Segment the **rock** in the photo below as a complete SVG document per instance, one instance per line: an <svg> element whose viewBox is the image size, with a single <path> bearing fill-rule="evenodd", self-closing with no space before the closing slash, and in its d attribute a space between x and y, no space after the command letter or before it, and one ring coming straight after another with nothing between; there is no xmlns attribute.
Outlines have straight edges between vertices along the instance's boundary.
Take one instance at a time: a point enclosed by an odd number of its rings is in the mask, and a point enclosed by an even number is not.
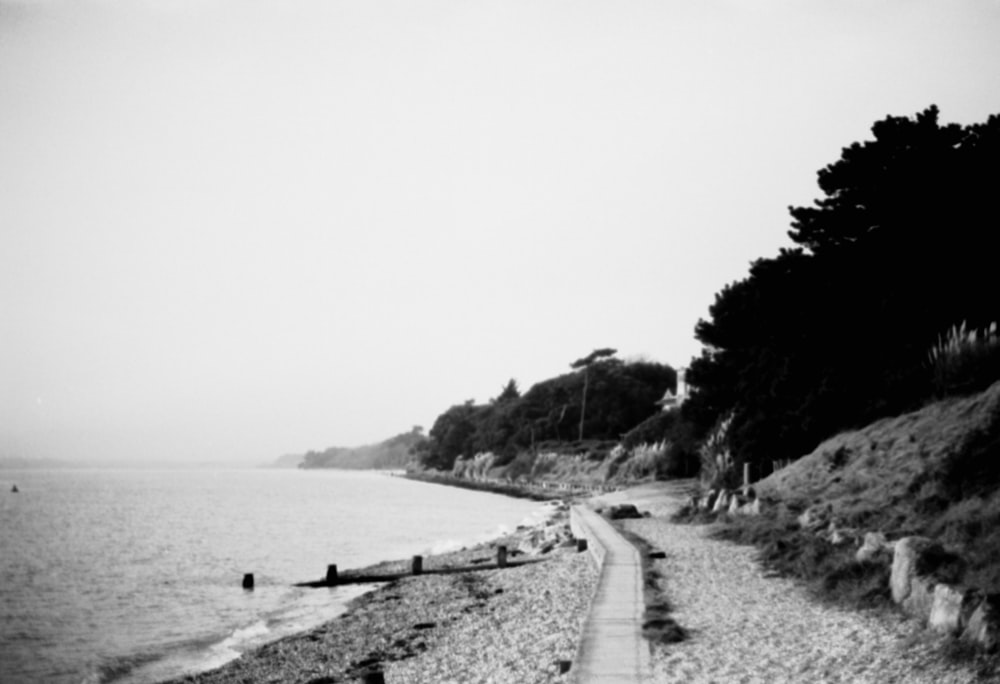
<svg viewBox="0 0 1000 684"><path fill-rule="evenodd" d="M889 543L885 535L879 531L865 533L862 545L855 554L855 559L859 562L869 562L888 561L893 548Z"/></svg>
<svg viewBox="0 0 1000 684"><path fill-rule="evenodd" d="M742 514L750 516L757 516L761 514L762 510L762 502L760 498L754 498L751 502L742 507L740 511Z"/></svg>
<svg viewBox="0 0 1000 684"><path fill-rule="evenodd" d="M713 488L709 490L706 495L702 500L701 508L705 510L712 510L716 502L719 495L719 491Z"/></svg>
<svg viewBox="0 0 1000 684"><path fill-rule="evenodd" d="M642 518L642 516L633 504L619 504L613 506L609 509L607 514L610 519L615 520L621 519Z"/></svg>
<svg viewBox="0 0 1000 684"><path fill-rule="evenodd" d="M924 621L929 620L933 598L935 585L939 583L958 583L964 570L964 565L960 558L944 549L941 545L927 538L914 536L901 538L895 545L890 583L893 600L908 613Z"/></svg>
<svg viewBox="0 0 1000 684"><path fill-rule="evenodd" d="M937 585L933 578L919 575L911 578L909 595L900 602L900 606L905 613L925 624L928 623L933 606L935 589Z"/></svg>
<svg viewBox="0 0 1000 684"><path fill-rule="evenodd" d="M741 505L741 502L740 498L737 494L733 494L730 501L727 511L730 515L736 515L738 512Z"/></svg>
<svg viewBox="0 0 1000 684"><path fill-rule="evenodd" d="M726 489L720 490L711 510L714 513L720 513L726 510L730 503L730 494Z"/></svg>
<svg viewBox="0 0 1000 684"><path fill-rule="evenodd" d="M921 537L906 537L897 541L894 553L890 582L891 594L894 602L899 604L910 595L912 578L916 575L916 560L918 555L934 544L931 540Z"/></svg>
<svg viewBox="0 0 1000 684"><path fill-rule="evenodd" d="M854 540L855 536L854 530L837 528L836 527L829 533L829 540L833 545L838 546L850 543Z"/></svg>
<svg viewBox="0 0 1000 684"><path fill-rule="evenodd" d="M982 598L969 617L968 623L962 634L962 638L989 652L995 652L1000 644L1000 594L994 594Z"/></svg>
<svg viewBox="0 0 1000 684"><path fill-rule="evenodd" d="M816 505L808 508L798 517L797 522L802 529L814 531L818 530L826 525L831 515L831 509L828 507L823 507Z"/></svg>
<svg viewBox="0 0 1000 684"><path fill-rule="evenodd" d="M958 587L949 584L939 583L934 587L933 598L928 620L928 628L937 632L956 636L964 626L962 618L962 608L965 601L967 592Z"/></svg>

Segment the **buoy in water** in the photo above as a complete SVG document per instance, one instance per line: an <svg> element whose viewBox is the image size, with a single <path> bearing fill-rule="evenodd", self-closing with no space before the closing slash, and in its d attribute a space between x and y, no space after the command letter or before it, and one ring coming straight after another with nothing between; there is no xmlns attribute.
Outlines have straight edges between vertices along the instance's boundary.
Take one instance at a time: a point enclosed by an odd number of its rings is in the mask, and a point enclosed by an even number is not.
<svg viewBox="0 0 1000 684"><path fill-rule="evenodd" d="M13 493L17 493L20 491L15 483L12 487L11 492Z"/></svg>

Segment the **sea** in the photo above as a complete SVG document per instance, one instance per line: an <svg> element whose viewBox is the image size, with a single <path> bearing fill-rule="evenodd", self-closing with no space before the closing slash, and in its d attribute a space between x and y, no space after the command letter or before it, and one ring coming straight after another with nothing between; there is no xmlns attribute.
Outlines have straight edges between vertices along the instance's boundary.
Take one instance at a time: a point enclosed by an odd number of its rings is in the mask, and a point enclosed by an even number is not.
<svg viewBox="0 0 1000 684"><path fill-rule="evenodd" d="M48 682L56 684L151 683L220 666L247 650L286 635L314 627L343 613L347 602L372 587L297 588L294 583L324 578L329 563L343 570L389 560L452 550L497 536L544 515L541 503L415 481L376 472L280 469L182 470L0 470L0 681L9 684ZM254 590L241 588L245 573L254 574Z"/></svg>

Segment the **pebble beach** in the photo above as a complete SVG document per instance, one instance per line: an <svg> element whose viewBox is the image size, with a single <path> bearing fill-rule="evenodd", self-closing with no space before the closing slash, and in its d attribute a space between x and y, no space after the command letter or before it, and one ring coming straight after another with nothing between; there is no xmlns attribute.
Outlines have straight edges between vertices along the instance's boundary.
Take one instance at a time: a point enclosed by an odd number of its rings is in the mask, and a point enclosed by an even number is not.
<svg viewBox="0 0 1000 684"><path fill-rule="evenodd" d="M597 570L589 553L579 553L575 545L564 543L519 552L515 549L530 547L529 537L538 535L539 529L523 529L509 536L456 552L423 558L424 575L404 577L381 585L351 602L343 615L312 630L275 641L247 653L217 669L172 680L169 684L241 684L250 682L318 684L361 681L378 671L386 682L442 684L448 682L532 683L565 681L597 581ZM410 566L410 560L384 563L355 571L359 574L404 574ZM496 568L496 548L502 544L511 550L511 566ZM472 566L493 567L438 575L432 570ZM547 526L551 529L566 524L565 510Z"/></svg>

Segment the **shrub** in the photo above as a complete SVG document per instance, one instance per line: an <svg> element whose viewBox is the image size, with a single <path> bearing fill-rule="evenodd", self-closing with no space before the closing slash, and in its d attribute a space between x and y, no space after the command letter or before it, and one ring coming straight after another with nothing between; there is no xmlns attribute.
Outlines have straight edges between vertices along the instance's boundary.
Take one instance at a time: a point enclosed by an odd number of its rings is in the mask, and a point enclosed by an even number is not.
<svg viewBox="0 0 1000 684"><path fill-rule="evenodd" d="M660 411L627 432L622 439L622 445L628 449L633 449L641 444L658 442L666 438L678 420L679 412L675 411Z"/></svg>
<svg viewBox="0 0 1000 684"><path fill-rule="evenodd" d="M958 394L965 394L983 389L1000 378L1000 340L997 336L997 322L980 330L966 328L966 321L958 325L953 325L945 335L939 336L938 342L929 351L927 356L931 372L931 380L934 393L938 398Z"/></svg>
<svg viewBox="0 0 1000 684"><path fill-rule="evenodd" d="M702 481L708 486L714 488L723 487L732 488L738 485L739 477L728 444L728 433L734 415L730 413L718 422L699 449L701 476Z"/></svg>

